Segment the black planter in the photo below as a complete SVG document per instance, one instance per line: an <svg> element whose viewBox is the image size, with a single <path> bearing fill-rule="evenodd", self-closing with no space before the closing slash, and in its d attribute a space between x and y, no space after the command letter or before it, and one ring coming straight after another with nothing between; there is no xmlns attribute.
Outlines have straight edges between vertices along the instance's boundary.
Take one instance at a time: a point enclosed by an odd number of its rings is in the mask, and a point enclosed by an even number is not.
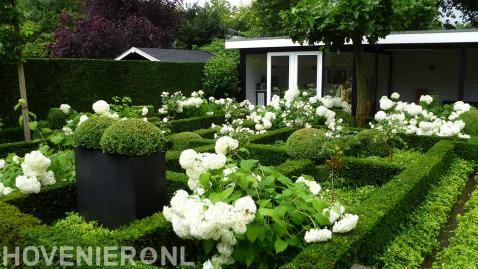
<svg viewBox="0 0 478 269"><path fill-rule="evenodd" d="M166 202L165 153L161 152L152 155L141 157L112 156L106 155L101 152L75 148L75 152L78 204L79 213L88 220L95 220L107 227L114 228L151 215L156 212L161 211Z"/></svg>

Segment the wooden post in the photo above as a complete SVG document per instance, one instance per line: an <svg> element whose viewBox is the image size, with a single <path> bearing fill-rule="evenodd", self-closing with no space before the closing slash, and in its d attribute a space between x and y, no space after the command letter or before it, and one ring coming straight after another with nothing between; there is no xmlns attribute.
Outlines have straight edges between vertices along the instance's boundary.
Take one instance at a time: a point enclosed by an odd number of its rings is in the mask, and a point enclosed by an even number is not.
<svg viewBox="0 0 478 269"><path fill-rule="evenodd" d="M31 141L31 134L29 126L29 122L28 103L27 98L26 87L24 71L24 66L23 62L19 62L17 65L20 94L21 99L25 100L21 107L23 119L23 128L25 141Z"/></svg>
<svg viewBox="0 0 478 269"><path fill-rule="evenodd" d="M29 126L29 122L28 103L27 98L25 78L24 69L24 65L21 58L22 53L20 45L15 51L18 57L17 70L18 74L19 88L20 92L20 96L24 101L24 102L21 108L22 110L23 123L24 137L25 141L31 141L31 134ZM20 36L20 31L19 20L18 15L15 15L13 22L16 34ZM16 9L16 1L12 0L12 6Z"/></svg>

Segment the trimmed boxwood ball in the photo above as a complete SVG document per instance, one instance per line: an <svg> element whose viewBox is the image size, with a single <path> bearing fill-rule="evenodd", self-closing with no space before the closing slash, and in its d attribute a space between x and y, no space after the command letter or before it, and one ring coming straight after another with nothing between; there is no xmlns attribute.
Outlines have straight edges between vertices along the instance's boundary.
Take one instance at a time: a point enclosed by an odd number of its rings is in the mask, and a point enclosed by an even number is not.
<svg viewBox="0 0 478 269"><path fill-rule="evenodd" d="M344 124L350 127L354 127L356 126L355 119L351 114L346 112L342 110L334 110L334 111L336 114L336 119L342 119Z"/></svg>
<svg viewBox="0 0 478 269"><path fill-rule="evenodd" d="M67 117L63 111L58 108L51 108L49 111L48 115L47 120L49 124L51 129L58 130L60 130L66 125Z"/></svg>
<svg viewBox="0 0 478 269"><path fill-rule="evenodd" d="M383 141L376 139L377 131L372 129L364 129L357 134L352 140L351 143L350 148L346 154L351 156L362 157L375 156L384 157L388 156L387 144Z"/></svg>
<svg viewBox="0 0 478 269"><path fill-rule="evenodd" d="M122 155L132 157L136 157L150 155L166 149L166 142L164 136L159 128L158 128L153 124L141 119L129 119L117 121L105 130L100 142L101 148L105 154Z"/></svg>
<svg viewBox="0 0 478 269"><path fill-rule="evenodd" d="M461 118L465 123L464 133L470 135L478 135L478 111L477 109L473 109L464 113L460 116Z"/></svg>
<svg viewBox="0 0 478 269"><path fill-rule="evenodd" d="M108 117L98 116L100 117L94 117L87 120L78 126L74 134L74 145L81 148L95 150L101 150L100 142L103 134L105 130L113 124L115 120Z"/></svg>
<svg viewBox="0 0 478 269"><path fill-rule="evenodd" d="M325 131L313 128L305 128L296 131L287 139L286 146L287 154L291 157L295 159L311 159L317 161L324 160L326 156L323 146L323 142L326 140Z"/></svg>
<svg viewBox="0 0 478 269"><path fill-rule="evenodd" d="M199 134L191 132L182 132L169 136L169 140L172 144L172 150L184 150L189 148L190 146L190 141L195 140L201 139L202 138Z"/></svg>

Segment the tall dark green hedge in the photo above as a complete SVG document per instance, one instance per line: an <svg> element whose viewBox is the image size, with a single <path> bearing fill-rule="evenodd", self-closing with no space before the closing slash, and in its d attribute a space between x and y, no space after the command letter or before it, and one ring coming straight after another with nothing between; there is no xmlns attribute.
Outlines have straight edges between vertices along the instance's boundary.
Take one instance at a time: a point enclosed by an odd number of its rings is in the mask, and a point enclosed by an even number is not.
<svg viewBox="0 0 478 269"><path fill-rule="evenodd" d="M25 73L28 98L30 109L42 118L46 118L48 111L51 107L57 107L64 102L70 104L72 108L78 111L91 111L91 104L100 98L110 102L112 96L128 96L132 98L134 104L159 106L161 99L159 94L163 91L181 91L186 94L202 88L203 63L171 63L140 61L126 61L75 59L30 59L25 64ZM18 112L14 112L12 108L17 102L19 98L18 81L16 67L12 65L0 64L0 116L5 124L12 125L17 124Z"/></svg>

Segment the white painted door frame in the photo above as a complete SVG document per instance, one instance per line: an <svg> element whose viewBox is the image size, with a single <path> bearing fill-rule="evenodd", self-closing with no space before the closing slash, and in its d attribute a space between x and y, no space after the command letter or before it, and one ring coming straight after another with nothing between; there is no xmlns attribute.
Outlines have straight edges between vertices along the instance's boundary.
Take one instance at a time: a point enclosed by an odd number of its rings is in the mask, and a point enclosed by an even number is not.
<svg viewBox="0 0 478 269"><path fill-rule="evenodd" d="M271 94L272 90L271 83L272 67L271 62L271 58L275 56L289 56L289 89L296 89L299 87L297 85L298 81L297 77L298 73L298 56L305 55L313 55L317 56L317 66L316 93L318 96L322 96L322 68L323 70L322 61L323 53L319 51L295 51L291 52L268 52L267 55L267 102L271 102L270 101L272 97Z"/></svg>

